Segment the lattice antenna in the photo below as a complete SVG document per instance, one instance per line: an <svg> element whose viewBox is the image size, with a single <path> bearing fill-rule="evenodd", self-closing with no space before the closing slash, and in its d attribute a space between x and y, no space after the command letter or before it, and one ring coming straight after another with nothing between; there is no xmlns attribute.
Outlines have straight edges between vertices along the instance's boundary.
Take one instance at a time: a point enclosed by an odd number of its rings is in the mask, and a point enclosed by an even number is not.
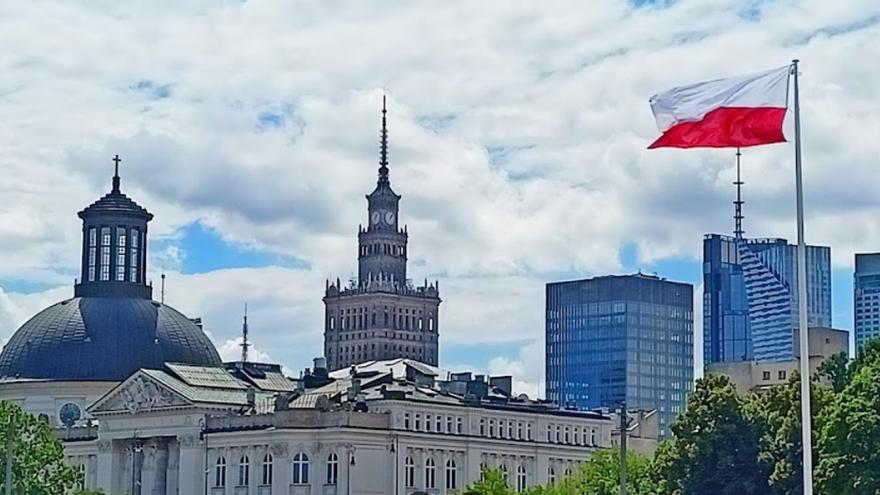
<svg viewBox="0 0 880 495"><path fill-rule="evenodd" d="M247 303L245 303L244 308L243 322L242 331L242 341L241 345L242 349L241 360L244 363L248 362L248 352L251 345L248 340L249 334L248 324L247 319Z"/></svg>

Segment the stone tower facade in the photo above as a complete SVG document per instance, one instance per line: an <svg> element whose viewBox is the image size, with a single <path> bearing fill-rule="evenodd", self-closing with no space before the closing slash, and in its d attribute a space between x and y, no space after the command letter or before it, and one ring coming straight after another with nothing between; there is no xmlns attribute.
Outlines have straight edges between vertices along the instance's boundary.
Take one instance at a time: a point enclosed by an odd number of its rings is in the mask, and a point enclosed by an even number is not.
<svg viewBox="0 0 880 495"><path fill-rule="evenodd" d="M400 196L393 191L390 184L387 154L388 140L385 103L383 98L379 177L375 190L367 196L368 208L367 227L359 227L358 278L344 287L337 278L335 283L327 282L324 297L325 308L324 351L328 367L333 370L372 360L407 358L437 366L438 362L438 311L441 300L439 296L439 283L430 284L425 280L424 285L416 287L407 278L406 271L408 234L405 227L400 229L398 216Z"/></svg>

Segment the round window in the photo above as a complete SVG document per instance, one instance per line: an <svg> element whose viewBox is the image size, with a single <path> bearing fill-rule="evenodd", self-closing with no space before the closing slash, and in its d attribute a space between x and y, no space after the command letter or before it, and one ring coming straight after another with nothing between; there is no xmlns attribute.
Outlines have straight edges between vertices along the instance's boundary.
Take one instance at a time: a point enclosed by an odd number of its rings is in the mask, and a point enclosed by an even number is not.
<svg viewBox="0 0 880 495"><path fill-rule="evenodd" d="M61 408L59 412L59 418L62 424L69 427L81 419L82 415L81 409L77 404L71 403L66 403Z"/></svg>

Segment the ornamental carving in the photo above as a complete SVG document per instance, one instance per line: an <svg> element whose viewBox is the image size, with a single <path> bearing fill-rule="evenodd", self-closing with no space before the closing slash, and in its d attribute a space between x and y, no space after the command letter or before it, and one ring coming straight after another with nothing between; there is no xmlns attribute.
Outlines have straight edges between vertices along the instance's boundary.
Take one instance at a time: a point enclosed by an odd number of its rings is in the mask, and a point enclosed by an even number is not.
<svg viewBox="0 0 880 495"><path fill-rule="evenodd" d="M188 402L170 390L159 385L145 376L139 375L134 377L119 390L105 401L97 408L96 412L125 411L134 414L144 411L163 408L189 405Z"/></svg>
<svg viewBox="0 0 880 495"><path fill-rule="evenodd" d="M278 442L271 445L270 448L271 453L276 457L286 457L288 453L288 442Z"/></svg>
<svg viewBox="0 0 880 495"><path fill-rule="evenodd" d="M182 435L178 436L178 441L182 449L183 448L190 448L197 447L200 442L198 435L192 434L188 434L186 435Z"/></svg>
<svg viewBox="0 0 880 495"><path fill-rule="evenodd" d="M97 443L97 449L99 453L106 453L111 452L112 448L112 441L108 440L99 440Z"/></svg>

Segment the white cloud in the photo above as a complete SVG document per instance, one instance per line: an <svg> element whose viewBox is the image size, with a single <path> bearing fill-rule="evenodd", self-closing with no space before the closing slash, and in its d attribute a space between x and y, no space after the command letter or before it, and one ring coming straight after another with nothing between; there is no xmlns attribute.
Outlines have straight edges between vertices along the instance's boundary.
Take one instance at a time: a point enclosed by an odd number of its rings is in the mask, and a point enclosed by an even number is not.
<svg viewBox="0 0 880 495"><path fill-rule="evenodd" d="M73 214L109 189L110 155L123 155L123 190L157 215L150 234L170 241L151 253L152 270L169 270L168 300L191 316L203 316L220 343L235 339L242 301L252 302L254 342L297 370L320 350L323 279L354 273L357 223L365 220L363 196L375 181L378 105L383 91L389 94L392 183L403 196L401 219L409 225L412 277L442 280L444 342L538 342L543 332L543 283L547 280L620 271L620 246L636 243L640 265L681 256L699 260L703 232L731 230L731 151L645 151L655 132L646 97L675 84L781 65L801 57L809 242L832 245L835 265L848 267L856 250L877 250L880 176L873 172L880 157L875 141L880 129L878 66L864 61L880 59L880 5L873 1L826 2L814 0L748 3L757 12L745 12L743 2L682 0L665 7L635 8L625 1L579 2L560 0L509 5L496 2L288 3L265 0L221 3L193 1L160 7L149 4L44 2L0 6L0 43L15 48L0 59L0 136L4 173L0 186L0 279L7 291L0 299L0 331L5 335L39 308L68 293L79 264L80 226ZM794 236L791 144L745 151L746 229L751 236ZM185 261L212 253L180 251L180 227L199 221L230 243L302 260L306 268L235 269L180 276ZM529 375L543 367L512 354L498 357L498 369L522 367L525 390L538 386ZM21 280L59 289L26 295L8 289ZM267 114L274 125L259 124Z"/></svg>

